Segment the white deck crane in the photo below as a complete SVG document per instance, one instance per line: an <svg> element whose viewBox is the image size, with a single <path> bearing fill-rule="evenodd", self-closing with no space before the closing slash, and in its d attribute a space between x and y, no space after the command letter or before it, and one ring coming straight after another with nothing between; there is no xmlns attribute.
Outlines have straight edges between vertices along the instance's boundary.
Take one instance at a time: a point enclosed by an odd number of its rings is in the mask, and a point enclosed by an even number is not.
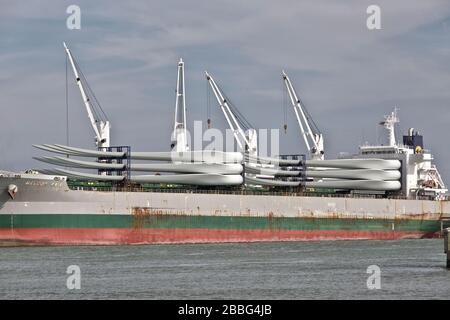
<svg viewBox="0 0 450 320"><path fill-rule="evenodd" d="M205 71L206 78L212 90L223 113L229 126L232 131L236 141L240 148L251 157L257 157L257 137L256 130L250 127L246 129L246 133L242 128L240 122L243 123L242 115L235 115L236 110L233 111L229 103L223 93L217 85L213 78ZM239 122L238 117L241 118Z"/></svg>
<svg viewBox="0 0 450 320"><path fill-rule="evenodd" d="M282 70L282 75L284 83L286 87L301 131L301 134L304 140L309 153L310 158L314 160L324 160L324 147L323 136L320 132L317 127L308 116L306 109L298 97L294 88L289 78L286 73Z"/></svg>
<svg viewBox="0 0 450 320"><path fill-rule="evenodd" d="M104 114L104 119L100 119L100 115L96 113L97 117L94 117L94 111L91 100L87 92L87 88L90 92L90 89L85 87L88 83L84 84L80 76L81 72L78 67L70 51L65 43L63 43L65 50L73 70L76 80L78 86L92 127L95 133L95 141L96 145L100 148L106 148L110 147L110 123ZM94 95L92 94L94 100L96 100Z"/></svg>
<svg viewBox="0 0 450 320"><path fill-rule="evenodd" d="M184 66L184 62L180 59L178 66L177 86L176 91L175 116L174 123L174 127L172 137L171 150L178 152L184 152L189 151L188 141L187 140L186 117L185 90Z"/></svg>

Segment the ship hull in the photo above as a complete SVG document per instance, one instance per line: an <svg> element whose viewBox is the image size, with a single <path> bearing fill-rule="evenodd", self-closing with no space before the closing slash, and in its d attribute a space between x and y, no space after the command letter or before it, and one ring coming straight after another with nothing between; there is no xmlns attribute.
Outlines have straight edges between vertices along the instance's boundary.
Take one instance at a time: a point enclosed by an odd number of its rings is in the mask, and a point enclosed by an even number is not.
<svg viewBox="0 0 450 320"><path fill-rule="evenodd" d="M312 218L236 217L186 216L154 215L150 214L101 216L88 214L76 215L42 214L1 216L0 225L0 244L4 246L13 245L127 245L152 244L244 242L271 241L307 241L330 240L391 240L409 238L427 238L439 235L440 222L435 220L409 220L399 221L355 219Z"/></svg>
<svg viewBox="0 0 450 320"><path fill-rule="evenodd" d="M211 229L207 230L187 229L153 229L137 233L131 229L51 229L41 228L39 229L30 229L13 232L9 230L0 230L0 246L67 245L134 245L157 244L178 244L201 243L225 243L295 241L353 240L382 240L415 239L437 237L437 233L407 232L384 232L362 231L344 231L340 230L328 231L280 231L276 232L270 231L256 231L244 232L237 230Z"/></svg>
<svg viewBox="0 0 450 320"><path fill-rule="evenodd" d="M346 240L356 239L377 240L432 237L438 235L443 226L443 217L449 217L450 207L448 201L421 200L302 196L295 194L255 194L235 192L205 192L162 190L157 192L70 190L65 181L21 175L0 177L0 245L109 245L140 244L281 241ZM13 198L7 191L12 184L18 187Z"/></svg>

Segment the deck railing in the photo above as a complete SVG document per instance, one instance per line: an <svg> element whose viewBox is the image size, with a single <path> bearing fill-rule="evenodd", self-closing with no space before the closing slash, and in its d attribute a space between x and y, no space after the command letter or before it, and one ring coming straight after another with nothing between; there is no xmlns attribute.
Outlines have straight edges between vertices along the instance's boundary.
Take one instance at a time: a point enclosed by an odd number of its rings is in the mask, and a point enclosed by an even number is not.
<svg viewBox="0 0 450 320"><path fill-rule="evenodd" d="M267 196L293 196L297 197L301 196L308 197L322 197L345 198L381 199L385 198L394 199L409 199L402 195L396 195L372 194L344 193L309 192L304 190L292 191L271 191L248 189L218 189L174 188L169 187L165 188L133 186L87 186L71 185L70 190L80 190L104 192L142 192L165 193L180 193L203 194L244 195ZM425 196L419 196L414 199L421 200L434 200L433 197ZM449 200L447 198L443 200Z"/></svg>

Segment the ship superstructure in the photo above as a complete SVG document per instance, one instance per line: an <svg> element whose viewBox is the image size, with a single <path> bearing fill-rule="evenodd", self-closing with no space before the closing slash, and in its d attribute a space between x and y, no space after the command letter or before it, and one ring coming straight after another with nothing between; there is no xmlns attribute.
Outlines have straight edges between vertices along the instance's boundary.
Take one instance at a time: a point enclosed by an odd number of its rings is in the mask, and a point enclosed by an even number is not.
<svg viewBox="0 0 450 320"><path fill-rule="evenodd" d="M445 185L435 165L432 163L433 157L430 151L424 148L423 136L412 128L409 129L407 134L403 136L402 144L397 142L395 131L395 125L399 120L396 109L390 114L385 116L385 119L379 124L386 128L388 135L388 145L362 145L359 149L359 154L353 157L357 159L372 158L395 160L401 161L401 183L402 187L399 194L408 198L416 198L420 196L429 196L433 198L444 198L448 190Z"/></svg>

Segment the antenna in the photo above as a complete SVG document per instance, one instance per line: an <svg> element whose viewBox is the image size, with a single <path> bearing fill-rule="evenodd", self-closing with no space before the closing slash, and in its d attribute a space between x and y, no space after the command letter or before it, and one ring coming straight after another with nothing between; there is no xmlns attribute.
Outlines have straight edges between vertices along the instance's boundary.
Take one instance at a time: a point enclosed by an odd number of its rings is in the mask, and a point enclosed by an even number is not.
<svg viewBox="0 0 450 320"><path fill-rule="evenodd" d="M384 116L384 120L380 122L380 125L383 125L384 127L388 132L389 147L390 146L395 146L397 145L396 141L395 132L395 123L399 123L399 119L397 115L398 108L394 106L394 111L390 114Z"/></svg>

